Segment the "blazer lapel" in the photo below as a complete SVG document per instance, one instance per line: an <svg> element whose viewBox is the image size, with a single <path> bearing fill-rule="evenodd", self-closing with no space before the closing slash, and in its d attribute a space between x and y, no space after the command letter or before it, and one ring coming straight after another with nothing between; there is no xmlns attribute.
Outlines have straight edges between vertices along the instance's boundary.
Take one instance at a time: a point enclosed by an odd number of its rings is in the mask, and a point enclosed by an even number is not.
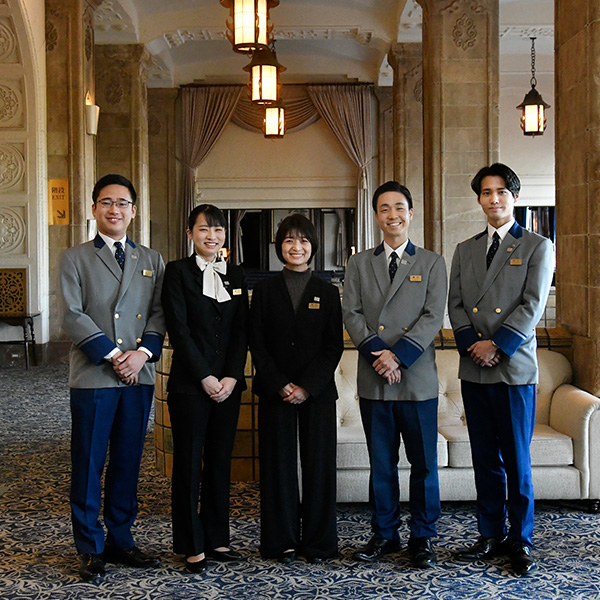
<svg viewBox="0 0 600 600"><path fill-rule="evenodd" d="M96 254L119 282L122 278L122 272L114 256L109 248L101 237L98 234L94 240L94 245L96 249Z"/></svg>
<svg viewBox="0 0 600 600"><path fill-rule="evenodd" d="M134 243L127 239L125 246L125 261L123 270L121 276L121 283L119 291L119 300L123 297L129 286L134 274L138 270L139 258L139 253ZM117 269L120 269L117 264Z"/></svg>
<svg viewBox="0 0 600 600"><path fill-rule="evenodd" d="M486 256L487 252L487 229L476 236L474 242L471 246L471 262L473 269L475 280L480 290L484 284L487 274Z"/></svg>
<svg viewBox="0 0 600 600"><path fill-rule="evenodd" d="M409 240L405 250L400 258L398 262L398 267L397 271L386 298L386 304L392 298L402 284L415 263L416 257L416 250L414 245ZM389 271L388 273L388 279L389 277Z"/></svg>
<svg viewBox="0 0 600 600"><path fill-rule="evenodd" d="M390 288L389 271L383 243L374 250L371 259L371 263L374 274L382 296L387 297Z"/></svg>

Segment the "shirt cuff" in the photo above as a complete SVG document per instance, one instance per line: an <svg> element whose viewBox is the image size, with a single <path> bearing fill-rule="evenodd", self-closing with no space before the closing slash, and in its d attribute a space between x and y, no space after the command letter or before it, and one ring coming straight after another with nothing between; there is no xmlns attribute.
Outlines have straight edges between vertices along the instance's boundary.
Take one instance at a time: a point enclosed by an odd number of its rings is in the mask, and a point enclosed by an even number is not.
<svg viewBox="0 0 600 600"><path fill-rule="evenodd" d="M152 352L150 350L143 346L139 346L137 349L138 351L142 351L143 352L150 358L154 357L153 356Z"/></svg>
<svg viewBox="0 0 600 600"><path fill-rule="evenodd" d="M114 348L111 352L104 356L104 360L109 361L109 363L112 359L120 350L119 348Z"/></svg>

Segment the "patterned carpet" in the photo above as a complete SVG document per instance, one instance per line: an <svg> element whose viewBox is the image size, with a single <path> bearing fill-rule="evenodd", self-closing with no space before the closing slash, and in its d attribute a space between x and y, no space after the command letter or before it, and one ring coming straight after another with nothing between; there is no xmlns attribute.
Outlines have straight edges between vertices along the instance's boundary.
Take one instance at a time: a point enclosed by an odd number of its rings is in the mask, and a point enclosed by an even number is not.
<svg viewBox="0 0 600 600"><path fill-rule="evenodd" d="M187 574L170 550L169 482L153 469L150 435L146 450L139 491L140 513L134 534L140 547L158 554L163 564L157 570L139 570L113 566L99 586L80 582L77 576L77 559L71 539L68 505L69 463L69 427L67 373L65 366L25 369L0 369L0 599L5 600L99 600L270 599L386 600L410 598L447 600L470 599L535 600L558 599L600 599L600 517L582 512L581 507L543 503L536 507L536 535L539 568L530 578L513 577L504 558L490 563L467 564L453 561L453 552L476 536L472 504L444 503L437 543L439 566L427 572L411 570L405 553L387 557L375 565L356 564L351 557L354 548L368 539L368 512L365 505L340 505L338 509L340 558L317 566L300 560L286 567L260 558L257 551L259 533L258 492L256 484L233 484L232 538L246 559L234 564L209 563L209 572L204 576Z"/></svg>

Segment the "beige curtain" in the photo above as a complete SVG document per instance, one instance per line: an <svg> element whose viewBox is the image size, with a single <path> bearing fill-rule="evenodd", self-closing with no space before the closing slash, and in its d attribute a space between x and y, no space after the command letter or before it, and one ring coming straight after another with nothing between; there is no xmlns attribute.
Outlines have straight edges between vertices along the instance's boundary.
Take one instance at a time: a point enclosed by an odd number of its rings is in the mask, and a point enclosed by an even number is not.
<svg viewBox="0 0 600 600"><path fill-rule="evenodd" d="M374 246L374 225L373 212L371 207L372 179L370 172L372 157L372 88L368 85L307 85L308 92L319 113L325 120L336 137L359 170L357 190L356 221L357 251L361 251Z"/></svg>
<svg viewBox="0 0 600 600"><path fill-rule="evenodd" d="M185 231L188 215L196 204L194 184L196 169L202 162L219 138L232 115L244 86L213 86L181 88L182 106L182 153L183 173L182 192L183 196L182 209L182 221ZM191 250L187 238L183 235L181 248L182 256L188 256Z"/></svg>

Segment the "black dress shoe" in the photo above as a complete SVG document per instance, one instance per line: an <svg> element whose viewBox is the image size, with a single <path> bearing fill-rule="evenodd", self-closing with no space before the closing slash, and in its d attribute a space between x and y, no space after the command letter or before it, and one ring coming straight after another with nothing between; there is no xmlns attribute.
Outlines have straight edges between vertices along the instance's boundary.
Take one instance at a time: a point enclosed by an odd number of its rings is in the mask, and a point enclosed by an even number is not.
<svg viewBox="0 0 600 600"><path fill-rule="evenodd" d="M284 564L288 564L292 562L296 559L296 551L294 550L285 550L278 558L278 562Z"/></svg>
<svg viewBox="0 0 600 600"><path fill-rule="evenodd" d="M457 552L455 557L459 560L468 561L481 560L485 560L496 556L502 552L503 547L506 537L502 538L486 537L480 536L476 542L471 546Z"/></svg>
<svg viewBox="0 0 600 600"><path fill-rule="evenodd" d="M135 546L131 548L118 548L110 546L105 547L104 555L105 559L109 562L126 565L131 567L142 568L152 568L157 567L160 565L158 558L145 553Z"/></svg>
<svg viewBox="0 0 600 600"><path fill-rule="evenodd" d="M314 556L305 556L306 560L308 563L317 564L321 564L326 560L322 557Z"/></svg>
<svg viewBox="0 0 600 600"><path fill-rule="evenodd" d="M536 562L532 555L531 547L527 544L520 542L513 542L510 548L509 553L510 558L513 569L517 575L526 575L532 572L536 566Z"/></svg>
<svg viewBox="0 0 600 600"><path fill-rule="evenodd" d="M354 559L363 562L370 562L380 558L381 557L386 554L397 552L399 550L400 546L399 542L373 537L365 546L356 551L353 555Z"/></svg>
<svg viewBox="0 0 600 600"><path fill-rule="evenodd" d="M198 574L202 574L206 572L207 568L207 561L206 557L198 561L191 562L186 559L185 562L186 567L191 573Z"/></svg>
<svg viewBox="0 0 600 600"><path fill-rule="evenodd" d="M421 569L433 568L437 562L437 558L430 539L427 536L422 538L410 538L408 544L408 549L412 566Z"/></svg>
<svg viewBox="0 0 600 600"><path fill-rule="evenodd" d="M231 549L224 551L212 550L206 552L207 556L218 561L224 562L241 560L243 556L239 552Z"/></svg>
<svg viewBox="0 0 600 600"><path fill-rule="evenodd" d="M101 554L93 554L86 553L80 554L79 558L80 562L78 571L79 575L84 582L96 582L100 581L105 573L105 563Z"/></svg>

